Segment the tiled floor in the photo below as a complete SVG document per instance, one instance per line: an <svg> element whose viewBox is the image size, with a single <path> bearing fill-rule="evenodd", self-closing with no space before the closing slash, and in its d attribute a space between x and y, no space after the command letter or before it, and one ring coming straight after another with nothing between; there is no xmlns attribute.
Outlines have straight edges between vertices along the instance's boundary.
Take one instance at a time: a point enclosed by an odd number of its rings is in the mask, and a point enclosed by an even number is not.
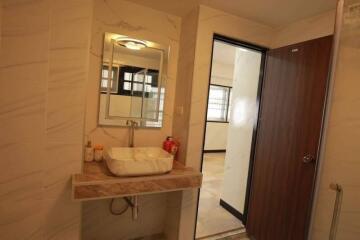
<svg viewBox="0 0 360 240"><path fill-rule="evenodd" d="M219 205L222 184L224 173L224 163L225 153L208 153L204 155L203 172L203 183L200 194L200 198L198 216L196 238L202 238L202 237L237 229L243 229L243 225L240 221Z"/></svg>

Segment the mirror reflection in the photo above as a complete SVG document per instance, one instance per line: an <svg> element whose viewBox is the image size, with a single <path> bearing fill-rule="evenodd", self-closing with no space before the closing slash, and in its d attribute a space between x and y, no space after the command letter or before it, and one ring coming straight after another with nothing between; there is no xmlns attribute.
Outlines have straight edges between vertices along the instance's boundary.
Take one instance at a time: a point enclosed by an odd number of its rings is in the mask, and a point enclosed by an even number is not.
<svg viewBox="0 0 360 240"><path fill-rule="evenodd" d="M129 38L126 36L109 33L105 33L104 46L102 67L100 83L100 98L99 121L99 125L126 126L126 120L133 120L137 121L139 126L146 127L162 127L165 88L164 87L164 67L166 59L166 49L160 45L155 43Z"/></svg>

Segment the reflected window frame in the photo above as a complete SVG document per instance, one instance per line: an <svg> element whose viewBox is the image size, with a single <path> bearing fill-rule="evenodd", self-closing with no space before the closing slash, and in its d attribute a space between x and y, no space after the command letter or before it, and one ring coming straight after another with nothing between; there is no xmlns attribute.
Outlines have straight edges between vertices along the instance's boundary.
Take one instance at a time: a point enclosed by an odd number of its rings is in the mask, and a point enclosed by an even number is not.
<svg viewBox="0 0 360 240"><path fill-rule="evenodd" d="M151 69L147 69L146 70L145 78L141 81L137 81L135 78L136 74L146 69L137 66L123 65L119 67L119 90L118 94L120 95L127 96L142 97L144 88L145 86L145 91L144 98L151 98L153 93L151 90L153 88L158 88L159 70ZM141 84L141 89L135 89L134 86ZM129 76L132 79L128 79ZM150 91L146 91L147 88ZM149 77L151 78L149 82ZM130 89L127 87L129 85Z"/></svg>
<svg viewBox="0 0 360 240"><path fill-rule="evenodd" d="M110 93L113 94L118 94L119 90L119 66L115 65L112 66L112 71L111 84ZM109 72L109 65L107 64L103 64L101 70L100 93L107 93L108 76L106 76L104 71L107 71L107 75Z"/></svg>

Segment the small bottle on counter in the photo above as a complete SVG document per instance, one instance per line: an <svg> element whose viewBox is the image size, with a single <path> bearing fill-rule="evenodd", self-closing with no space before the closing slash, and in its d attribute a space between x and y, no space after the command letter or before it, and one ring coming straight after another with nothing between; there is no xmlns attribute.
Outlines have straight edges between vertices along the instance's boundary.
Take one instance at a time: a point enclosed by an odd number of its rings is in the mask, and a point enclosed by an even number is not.
<svg viewBox="0 0 360 240"><path fill-rule="evenodd" d="M96 144L94 148L94 157L95 161L102 161L103 159L103 152L104 146L100 144Z"/></svg>
<svg viewBox="0 0 360 240"><path fill-rule="evenodd" d="M168 152L174 156L174 159L176 159L180 144L178 140L172 139L174 138L170 136L169 135L163 143L163 149Z"/></svg>
<svg viewBox="0 0 360 240"><path fill-rule="evenodd" d="M86 146L85 147L85 160L86 162L90 162L94 160L94 149L92 148L91 141L88 141Z"/></svg>

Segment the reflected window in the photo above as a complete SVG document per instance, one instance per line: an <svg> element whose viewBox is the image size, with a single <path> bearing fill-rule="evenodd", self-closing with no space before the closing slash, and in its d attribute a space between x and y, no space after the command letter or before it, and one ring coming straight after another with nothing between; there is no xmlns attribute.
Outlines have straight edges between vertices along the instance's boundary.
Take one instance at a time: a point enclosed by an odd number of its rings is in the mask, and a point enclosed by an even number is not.
<svg viewBox="0 0 360 240"><path fill-rule="evenodd" d="M154 128L158 127L162 127L163 118L164 110L164 104L165 92L165 88L161 88L159 102L158 121L145 121L144 125L147 127L154 127ZM149 110L148 114L156 114L156 111L155 111L150 112ZM157 91L153 90L156 95L158 94Z"/></svg>
<svg viewBox="0 0 360 240"><path fill-rule="evenodd" d="M231 87L211 84L210 85L208 102L207 117L207 121L225 122L229 122L228 121L230 114L230 106Z"/></svg>
<svg viewBox="0 0 360 240"><path fill-rule="evenodd" d="M140 67L130 66L124 65L126 66L120 66L119 83L120 84L119 91L119 95L132 96L142 97L143 95L147 98L153 98L153 92L158 90L158 76L159 72L158 70L141 68Z"/></svg>
<svg viewBox="0 0 360 240"><path fill-rule="evenodd" d="M118 85L119 81L118 72L119 71L118 67L114 66L112 68L112 74L110 84L110 92L116 94L118 91ZM107 92L108 83L109 77L109 66L105 65L104 64L102 68L101 85L101 92Z"/></svg>

